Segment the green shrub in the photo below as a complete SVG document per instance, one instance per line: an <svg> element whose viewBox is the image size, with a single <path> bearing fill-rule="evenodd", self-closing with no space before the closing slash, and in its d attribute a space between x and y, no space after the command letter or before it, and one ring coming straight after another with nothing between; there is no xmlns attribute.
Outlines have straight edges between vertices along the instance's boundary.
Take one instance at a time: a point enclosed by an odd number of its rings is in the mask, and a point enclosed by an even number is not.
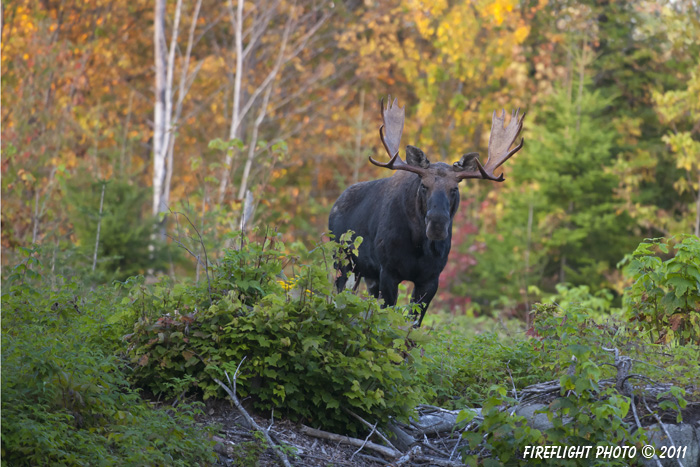
<svg viewBox="0 0 700 467"><path fill-rule="evenodd" d="M608 315L614 310L611 307L613 300L613 295L611 291L607 289L602 289L596 292L592 292L589 286L585 285L574 286L570 284L557 284L555 287L556 293L542 299L540 303L555 303L563 309L568 309L571 307L586 310L587 315L594 317L600 317ZM535 287L531 287L530 292L541 296L541 292Z"/></svg>
<svg viewBox="0 0 700 467"><path fill-rule="evenodd" d="M495 385L489 389L488 397L482 407L482 415L484 419L477 432L465 432L461 435L467 442L467 448L471 451L489 452L492 456L481 460L483 465L491 466L514 465L530 465L532 462L523 462L517 456L524 446L541 444L543 437L541 432L528 426L525 417L515 415L509 410L504 409L515 404L515 399L507 396L508 390L505 386ZM461 411L457 419L457 423L466 423L472 420L476 414L469 409ZM462 456L465 464L473 466L480 465L478 455L468 454L463 449Z"/></svg>
<svg viewBox="0 0 700 467"><path fill-rule="evenodd" d="M184 404L170 414L164 410L154 409L131 388L115 355L119 345L119 330L107 319L115 306L117 297L112 289L85 290L77 281L54 278L57 285L54 290L42 278L35 250L23 249L28 258L3 281L2 308L2 465L189 465L213 462L213 444L206 430L195 425L194 416L201 411L196 405Z"/></svg>
<svg viewBox="0 0 700 467"><path fill-rule="evenodd" d="M552 304L538 304L535 309L533 327L527 333L533 337L534 356L532 366L558 376L561 392L543 409L537 412L546 414L553 426L542 431L530 428L523 417L512 415L510 408L518 402L509 395L513 382L492 384L482 407L483 423L477 432L467 432L463 435L472 451L481 445L482 452L490 452L491 458L481 459L474 455L464 455L464 461L471 466L480 461L485 465L556 465L583 466L592 465L593 458L540 460L522 457L526 445L595 446L642 445L645 440L645 431L626 421L631 407L631 399L603 380L610 378L614 381L617 371L614 365L614 354L602 348L617 348L622 355L636 355L632 373L647 375L657 382L670 382L683 386L690 383L688 374L678 379L675 370L671 373L666 369L674 369L678 364L676 357L682 358L680 366L684 366L686 373L697 350L681 347L681 352L672 352L660 358L657 346L644 346L618 322L598 314L598 320L592 318L588 308L575 303L595 303L592 297L580 290L574 294L579 299L570 301L567 308ZM661 408L680 408L685 407L684 390L674 385L660 404ZM628 465L631 459L597 459L595 465ZM460 416L460 420L470 420L474 414L466 409ZM646 361L654 363L637 371L633 369L643 365Z"/></svg>
<svg viewBox="0 0 700 467"><path fill-rule="evenodd" d="M481 406L488 397L490 389L495 383L511 379L518 390L552 376L534 365L536 353L530 340L524 339L512 340L506 343L494 332L485 333L466 338L462 337L457 333L450 333L439 329L425 347L426 356L432 360L426 384L434 389L436 396L430 403L445 407L457 408L467 406L472 407Z"/></svg>
<svg viewBox="0 0 700 467"><path fill-rule="evenodd" d="M336 430L353 431L357 423L344 409L384 422L391 416L405 417L422 398L422 391L413 383L424 377L425 367L417 350L407 336L413 332L400 312L390 308L381 309L373 298L358 297L347 291L336 295L329 273L337 247L335 243L322 244L309 255L310 264L293 266L293 277L287 280L282 271L283 253L271 241L244 245L238 250L229 250L212 273L211 289L161 284L149 289L139 284L132 292L132 316L135 320L129 356L135 368L134 376L140 385L166 397L174 397L180 390L197 389L205 398L226 396L212 378L226 381L225 370L232 376L240 360L247 358L238 377L238 390L242 396L252 396L255 406L261 410L274 409L290 417Z"/></svg>
<svg viewBox="0 0 700 467"><path fill-rule="evenodd" d="M665 343L674 341L679 344L693 343L700 346L700 239L692 234L669 238L648 239L641 243L633 253L626 256L618 266L624 266L624 273L635 281L625 294L624 304L630 320L636 322L638 330L648 333L652 342ZM673 255L665 261L659 256L668 256ZM670 251L675 249L675 255Z"/></svg>
<svg viewBox="0 0 700 467"><path fill-rule="evenodd" d="M496 384L490 390L490 395L482 407L483 422L478 433L464 433L471 449L475 449L483 439L485 448L492 453L489 462L495 465L590 465L591 459L555 459L556 463L546 464L552 460L525 459L521 458L525 445L605 445L614 446L620 443L633 444L641 438L642 432L636 432L623 421L630 407L629 398L616 393L614 387L601 387L600 382L604 376L610 376L611 372L603 366L602 361L611 359L600 347L602 341L615 346L614 332L609 328L596 326L588 317L585 309L571 305L567 311L553 305L537 305L535 313L533 328L528 333L539 338L536 345L537 355L533 362L534 365L560 375L561 393L541 412L547 415L554 426L541 432L528 426L524 417L511 415L510 410L503 409L516 403L515 399L507 396L510 385ZM476 466L477 456L464 456L467 464ZM627 459L617 464L612 459L609 465L627 465ZM465 412L460 418L469 418L469 412Z"/></svg>

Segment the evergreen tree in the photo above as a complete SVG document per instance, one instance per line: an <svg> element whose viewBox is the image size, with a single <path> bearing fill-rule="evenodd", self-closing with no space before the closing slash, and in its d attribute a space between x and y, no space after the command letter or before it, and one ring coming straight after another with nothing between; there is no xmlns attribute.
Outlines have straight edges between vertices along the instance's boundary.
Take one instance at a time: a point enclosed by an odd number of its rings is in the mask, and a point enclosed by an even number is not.
<svg viewBox="0 0 700 467"><path fill-rule="evenodd" d="M605 275L635 243L632 233L633 224L614 194L620 180L613 170L616 155L613 150L616 137L609 112L612 99L603 98L600 91L591 91L584 84L574 97L566 91L559 91L552 96L537 116L527 157L524 161L521 175L531 186L537 202L535 215L536 235L546 253L541 256L543 279L555 279L559 281L600 286L606 284Z"/></svg>
<svg viewBox="0 0 700 467"><path fill-rule="evenodd" d="M600 90L591 90L589 83L575 81L572 86L561 86L535 110L536 115L528 122L526 149L510 162L512 175L502 188L492 194L499 220L476 238L477 264L471 273L470 281L480 285L471 289L474 299L485 304L495 300L517 302L527 300L527 288L533 284L544 290L553 290L557 282L589 285L595 288L609 286L608 274L637 241L633 233L634 223L615 194L620 179L613 169L617 155L614 150L616 136L610 110L613 99L603 97Z"/></svg>
<svg viewBox="0 0 700 467"><path fill-rule="evenodd" d="M75 240L79 250L86 259L86 265L91 265L97 243L96 281L122 280L130 276L143 274L149 269L163 269L166 253L160 245L156 248L156 253L149 252L148 247L155 223L144 211L148 198L149 191L125 180L116 179L108 182L93 183L88 186L68 185L67 190L71 215L70 220L74 228ZM104 197L100 213L100 204L104 183ZM97 239L98 224L100 228L99 241Z"/></svg>

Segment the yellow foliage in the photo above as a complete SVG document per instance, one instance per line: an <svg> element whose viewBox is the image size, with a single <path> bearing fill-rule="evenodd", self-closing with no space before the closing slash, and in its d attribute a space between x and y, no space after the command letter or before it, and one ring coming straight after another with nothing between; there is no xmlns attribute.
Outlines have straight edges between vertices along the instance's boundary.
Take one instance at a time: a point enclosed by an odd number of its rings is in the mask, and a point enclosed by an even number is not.
<svg viewBox="0 0 700 467"><path fill-rule="evenodd" d="M525 25L521 25L515 30L514 35L516 43L520 44L523 43L529 34L530 30L530 27Z"/></svg>

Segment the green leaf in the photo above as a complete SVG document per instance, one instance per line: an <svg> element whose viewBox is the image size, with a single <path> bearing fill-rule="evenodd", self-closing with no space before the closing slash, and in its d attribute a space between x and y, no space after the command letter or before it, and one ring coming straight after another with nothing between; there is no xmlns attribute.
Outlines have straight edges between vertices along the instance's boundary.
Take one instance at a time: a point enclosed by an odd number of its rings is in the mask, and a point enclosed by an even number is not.
<svg viewBox="0 0 700 467"><path fill-rule="evenodd" d="M458 424L462 422L469 422L474 419L474 418L477 414L476 412L470 409L465 409L460 411L457 417L456 422Z"/></svg>
<svg viewBox="0 0 700 467"><path fill-rule="evenodd" d="M677 298L681 298L682 296L686 295L689 290L694 291L697 295L697 287L696 282L690 280L680 276L675 275L667 278L667 283L675 289L675 294Z"/></svg>
<svg viewBox="0 0 700 467"><path fill-rule="evenodd" d="M470 450L475 450L480 444L482 442L483 436L482 434L473 432L462 432L462 438L468 441Z"/></svg>
<svg viewBox="0 0 700 467"><path fill-rule="evenodd" d="M487 458L483 460L483 466L486 467L502 467L503 465L501 462L495 459L491 458Z"/></svg>

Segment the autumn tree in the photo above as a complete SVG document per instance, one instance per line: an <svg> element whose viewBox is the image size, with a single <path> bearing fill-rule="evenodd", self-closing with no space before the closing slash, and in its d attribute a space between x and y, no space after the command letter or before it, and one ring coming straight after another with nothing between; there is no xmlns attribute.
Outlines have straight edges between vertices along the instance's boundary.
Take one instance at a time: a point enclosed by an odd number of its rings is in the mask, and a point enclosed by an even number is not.
<svg viewBox="0 0 700 467"><path fill-rule="evenodd" d="M97 1L91 2L13 2L3 6L2 53L2 134L3 248L36 242L57 241L71 233L63 203L62 180L68 179L78 166L89 166L95 179L108 178L126 164L126 141L135 142L134 149L149 135L135 118L129 130L125 131L128 115L142 110L145 103L133 86L133 82L148 66L140 57L145 44L138 25L146 8L144 2L131 2L128 9L115 2Z"/></svg>
<svg viewBox="0 0 700 467"><path fill-rule="evenodd" d="M263 123L291 102L298 102L293 92L275 92L276 88L293 76L300 77L305 75L294 72L303 67L297 60L315 40L318 32L330 17L330 11L323 3L307 2L299 4L275 1L251 3L238 0L235 5L229 0L227 7L233 40L228 55L232 60L230 70L227 74L232 86L227 97L231 99L231 110L227 138L232 143L226 153L221 172L218 196L219 203L224 202L229 183L236 149L247 147L237 193L238 200L244 198L249 188L251 172L256 156L270 149L271 145L282 139L280 133L269 140L263 140L261 130ZM306 74L307 86L319 78Z"/></svg>
<svg viewBox="0 0 700 467"><path fill-rule="evenodd" d="M663 138L664 142L670 146L676 167L683 172L673 185L679 195L689 194L694 197L695 210L692 231L696 236L700 236L700 105L697 97L700 93L700 63L691 73L685 89L654 94L656 108L660 115L662 122L666 123L671 129ZM692 207L679 207L685 214L683 224L690 223ZM681 230L692 230L685 227L681 226Z"/></svg>
<svg viewBox="0 0 700 467"><path fill-rule="evenodd" d="M683 180L688 180L688 163L669 151L665 140L668 133L682 132L691 127L690 121L679 115L680 120L673 121L660 99L662 92L686 90L700 52L695 39L698 34L697 5L693 2L623 1L600 4L590 1L590 8L596 19L597 38L594 49L598 58L593 64L595 87L614 99L610 115L618 134L615 145L618 156L613 170L621 176L615 196L624 201L624 208L640 226L643 237L670 236L681 231L692 231L690 225L695 197L691 186L685 187Z"/></svg>
<svg viewBox="0 0 700 467"><path fill-rule="evenodd" d="M671 149L670 156L665 162L678 169L672 186L678 194L677 204L673 207L676 215L672 217L671 225L674 231L692 232L696 235L700 235L700 99L700 47L696 39L700 36L700 9L696 2L670 2L662 11L662 17L669 40L665 55L683 63L690 63L685 69L679 69L676 75L682 83L674 89L667 86L660 88L656 86L653 93L654 107L661 122L668 129L661 139Z"/></svg>
<svg viewBox="0 0 700 467"><path fill-rule="evenodd" d="M386 87L398 85L411 93L411 102L415 107L414 118L407 122L407 134L414 134L414 142L426 150L438 153L440 159L457 158L461 151L484 147L487 136L485 130L492 111L506 104L510 107L522 105L522 89L526 80L526 69L523 62L521 45L530 33L527 18L533 13L519 9L518 2L507 0L487 0L476 2L427 2L408 0L394 3L379 10L368 8L359 22L348 27L341 39L341 46L356 51L362 64L357 72L382 77Z"/></svg>

